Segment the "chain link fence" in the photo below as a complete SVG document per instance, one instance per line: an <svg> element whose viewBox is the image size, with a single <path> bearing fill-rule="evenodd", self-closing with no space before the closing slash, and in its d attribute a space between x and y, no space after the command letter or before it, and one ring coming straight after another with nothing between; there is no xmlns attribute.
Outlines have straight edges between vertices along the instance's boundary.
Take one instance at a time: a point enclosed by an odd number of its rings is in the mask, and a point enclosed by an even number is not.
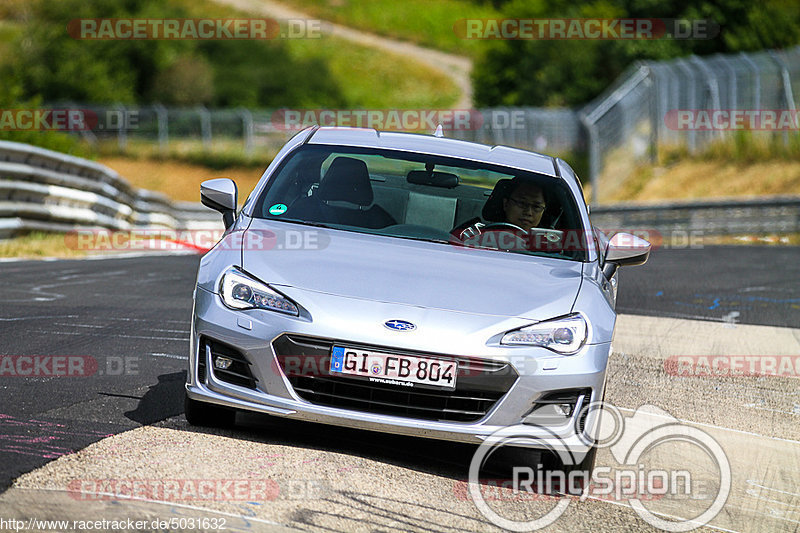
<svg viewBox="0 0 800 533"><path fill-rule="evenodd" d="M640 163L656 160L660 146L685 146L690 153L697 153L714 140L730 135L737 128L703 124L701 110L721 112L730 119L733 109L746 113L789 112L795 121L788 127L763 128L765 135L780 135L787 142L791 134L797 135L797 100L800 96L800 50L799 46L788 50L682 58L660 62L639 62L632 66L599 97L581 109L549 108L498 108L460 111L467 119L459 123L456 119L446 136L489 144L501 144L588 160L587 169L594 203L599 202L625 180ZM97 120L95 126L80 131L89 141L110 140L125 151L132 142L155 143L163 153L175 147L206 150L233 149L269 157L294 133L313 123L354 125L354 115L374 113L366 125L380 129L415 130L431 134L436 123L424 118L447 116L448 110L311 110L168 108L159 105L134 107L116 106L90 106L62 103L57 106L85 110ZM417 119L412 127L404 121L409 112ZM720 118L712 113L710 121Z"/></svg>
<svg viewBox="0 0 800 533"><path fill-rule="evenodd" d="M603 194L612 190L626 178L637 164L657 158L659 148L666 146L683 146L692 154L700 152L711 142L729 136L737 131L750 130L765 135L780 135L787 144L790 136L798 133L797 101L800 96L800 46L783 51L773 50L745 54L717 55L702 58L695 56L660 62L640 62L633 66L608 90L581 110L580 115L587 132L588 140L589 175L592 185L593 201L602 200Z"/></svg>

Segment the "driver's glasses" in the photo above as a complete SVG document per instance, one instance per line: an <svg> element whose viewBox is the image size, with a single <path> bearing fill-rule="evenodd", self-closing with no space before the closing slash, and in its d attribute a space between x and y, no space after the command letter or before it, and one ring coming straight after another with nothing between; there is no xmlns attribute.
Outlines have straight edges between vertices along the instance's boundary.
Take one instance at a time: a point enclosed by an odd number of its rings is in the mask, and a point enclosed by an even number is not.
<svg viewBox="0 0 800 533"><path fill-rule="evenodd" d="M545 204L536 202L536 203L523 202L513 198L508 198L510 202L517 206L520 210L524 211L531 210L535 213L543 212L545 208Z"/></svg>

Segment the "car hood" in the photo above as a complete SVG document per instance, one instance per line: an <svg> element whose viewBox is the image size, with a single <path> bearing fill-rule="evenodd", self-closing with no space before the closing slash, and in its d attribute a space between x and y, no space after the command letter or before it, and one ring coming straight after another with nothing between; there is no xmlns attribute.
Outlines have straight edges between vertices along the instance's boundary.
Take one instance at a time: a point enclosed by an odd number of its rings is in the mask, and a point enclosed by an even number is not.
<svg viewBox="0 0 800 533"><path fill-rule="evenodd" d="M242 268L262 281L276 287L284 286L347 297L427 308L541 320L566 314L571 311L581 284L582 266L580 262L469 248L390 237L254 219L243 239Z"/></svg>

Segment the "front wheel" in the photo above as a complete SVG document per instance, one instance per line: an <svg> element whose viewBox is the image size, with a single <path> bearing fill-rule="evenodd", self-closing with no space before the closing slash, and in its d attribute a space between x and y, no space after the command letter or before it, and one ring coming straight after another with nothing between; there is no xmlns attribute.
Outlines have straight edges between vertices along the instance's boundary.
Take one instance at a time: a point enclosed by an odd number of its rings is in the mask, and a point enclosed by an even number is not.
<svg viewBox="0 0 800 533"><path fill-rule="evenodd" d="M193 426L221 428L229 428L234 426L236 411L233 409L191 399L187 394L185 397L184 406L185 416L188 423Z"/></svg>

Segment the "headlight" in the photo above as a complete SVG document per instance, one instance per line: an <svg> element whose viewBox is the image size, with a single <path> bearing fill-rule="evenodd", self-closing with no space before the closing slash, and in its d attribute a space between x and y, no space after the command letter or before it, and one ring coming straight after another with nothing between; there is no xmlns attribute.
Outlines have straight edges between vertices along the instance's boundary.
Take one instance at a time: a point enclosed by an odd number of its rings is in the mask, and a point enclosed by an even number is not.
<svg viewBox="0 0 800 533"><path fill-rule="evenodd" d="M250 277L234 267L230 267L222 276L220 284L220 295L226 306L235 309L262 309L275 311L296 316L299 315L297 306L287 298L269 287L265 284Z"/></svg>
<svg viewBox="0 0 800 533"><path fill-rule="evenodd" d="M583 317L579 314L574 314L563 318L545 321L506 333L501 340L501 344L514 345L540 346L565 355L575 354L581 347L587 338L587 326Z"/></svg>

